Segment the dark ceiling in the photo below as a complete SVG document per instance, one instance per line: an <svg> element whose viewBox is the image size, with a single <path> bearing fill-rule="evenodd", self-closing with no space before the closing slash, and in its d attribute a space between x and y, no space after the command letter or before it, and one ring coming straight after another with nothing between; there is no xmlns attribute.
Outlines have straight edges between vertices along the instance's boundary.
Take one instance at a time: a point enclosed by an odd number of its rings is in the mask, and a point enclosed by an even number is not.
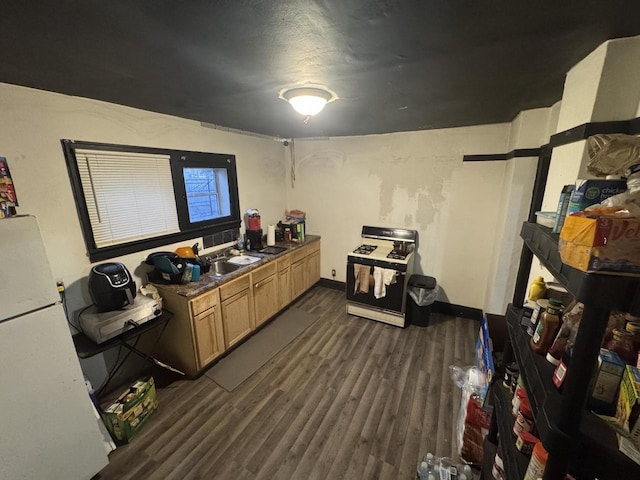
<svg viewBox="0 0 640 480"><path fill-rule="evenodd" d="M550 106L561 98L566 72L606 39L640 34L640 1L546 0L542 1L400 0L271 0L259 1L237 0L204 1L190 0L59 0L55 2L5 0L0 7L0 81L120 104L270 136L288 138L356 135L441 128L511 121L521 110ZM324 84L340 96L306 124L277 94L282 88L308 83Z"/></svg>

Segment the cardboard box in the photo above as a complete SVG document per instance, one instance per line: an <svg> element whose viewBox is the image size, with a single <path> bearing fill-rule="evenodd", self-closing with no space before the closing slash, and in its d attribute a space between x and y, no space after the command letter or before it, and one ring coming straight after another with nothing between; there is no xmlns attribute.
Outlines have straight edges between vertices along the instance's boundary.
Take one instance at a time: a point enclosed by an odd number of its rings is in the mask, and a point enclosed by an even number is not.
<svg viewBox="0 0 640 480"><path fill-rule="evenodd" d="M102 413L103 421L114 439L120 443L128 443L139 432L142 427L156 410L158 405L153 377L147 377L136 382L128 389L124 392L107 408Z"/></svg>
<svg viewBox="0 0 640 480"><path fill-rule="evenodd" d="M607 415L613 415L616 410L616 401L619 387L626 365L615 352L601 348L598 360L598 364L592 382L592 386L590 396L588 400L588 407L598 414Z"/></svg>
<svg viewBox="0 0 640 480"><path fill-rule="evenodd" d="M627 365L621 382L616 413L616 419L618 423L628 435L628 440L632 442L636 448L640 448L640 370L633 366Z"/></svg>
<svg viewBox="0 0 640 480"><path fill-rule="evenodd" d="M568 216L560 234L559 249L561 258L564 263L585 272L640 274L640 221L634 217L622 214L610 215L591 214L587 211Z"/></svg>
<svg viewBox="0 0 640 480"><path fill-rule="evenodd" d="M600 203L607 198L625 192L627 188L626 184L626 180L620 179L578 179L575 184L575 188L571 194L567 210L567 215L577 212L582 211L589 206Z"/></svg>

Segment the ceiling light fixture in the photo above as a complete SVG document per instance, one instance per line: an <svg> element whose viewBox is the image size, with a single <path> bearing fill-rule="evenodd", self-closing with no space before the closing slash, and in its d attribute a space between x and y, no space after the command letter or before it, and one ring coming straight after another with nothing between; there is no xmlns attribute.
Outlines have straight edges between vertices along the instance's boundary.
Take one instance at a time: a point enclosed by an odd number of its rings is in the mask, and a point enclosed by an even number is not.
<svg viewBox="0 0 640 480"><path fill-rule="evenodd" d="M281 91L279 97L291 104L295 111L308 118L321 112L327 103L336 99L337 96L324 87L309 86L286 89Z"/></svg>

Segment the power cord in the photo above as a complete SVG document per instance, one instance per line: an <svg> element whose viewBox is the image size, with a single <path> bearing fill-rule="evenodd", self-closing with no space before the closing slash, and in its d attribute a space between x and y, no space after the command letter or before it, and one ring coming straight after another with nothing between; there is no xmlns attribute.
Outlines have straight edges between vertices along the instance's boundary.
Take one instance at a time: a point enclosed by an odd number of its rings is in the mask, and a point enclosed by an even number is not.
<svg viewBox="0 0 640 480"><path fill-rule="evenodd" d="M78 333L84 333L82 329L72 323L69 319L68 309L66 299L66 290L63 282L61 281L56 282L58 293L59 293L65 316L67 323ZM86 310L87 306L82 311Z"/></svg>

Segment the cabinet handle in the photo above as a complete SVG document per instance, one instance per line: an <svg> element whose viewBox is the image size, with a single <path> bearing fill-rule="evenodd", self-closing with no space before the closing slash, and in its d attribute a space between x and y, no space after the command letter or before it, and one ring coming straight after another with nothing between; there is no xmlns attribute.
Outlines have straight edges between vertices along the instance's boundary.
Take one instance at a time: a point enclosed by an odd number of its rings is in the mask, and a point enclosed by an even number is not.
<svg viewBox="0 0 640 480"><path fill-rule="evenodd" d="M266 284L272 281L274 279L272 278L268 278L264 280L255 284L254 287L255 288L260 288Z"/></svg>

